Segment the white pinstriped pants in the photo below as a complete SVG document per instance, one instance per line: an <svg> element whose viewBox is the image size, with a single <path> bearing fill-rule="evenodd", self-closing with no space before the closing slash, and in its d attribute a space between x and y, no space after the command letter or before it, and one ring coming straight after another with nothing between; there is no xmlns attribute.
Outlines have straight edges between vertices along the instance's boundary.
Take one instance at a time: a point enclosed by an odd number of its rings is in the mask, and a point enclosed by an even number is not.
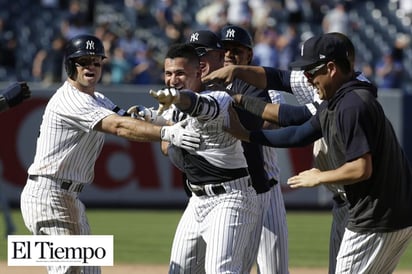
<svg viewBox="0 0 412 274"><path fill-rule="evenodd" d="M209 274L228 273L248 273L242 269L245 249L249 248L251 233L255 228L257 220L260 210L257 201L257 195L253 187L248 186L249 176L232 181L230 184L231 192L212 196L200 196L192 195L178 225L175 235L172 248L169 272L170 274L211 273Z"/></svg>
<svg viewBox="0 0 412 274"><path fill-rule="evenodd" d="M336 274L364 274L387 273L393 273L402 255L411 241L412 239L412 226L394 232L376 233L357 233L346 229L344 234L339 252L337 257Z"/></svg>
<svg viewBox="0 0 412 274"><path fill-rule="evenodd" d="M74 192L70 192L66 190L62 190L59 185L48 178L42 177L38 177L38 181L33 181L28 179L21 195L21 211L26 227L35 235L90 235L90 229L85 212L85 208L83 204L78 198L78 194ZM101 274L101 269L97 266L89 266L85 267L77 266L51 266L47 268L49 274Z"/></svg>
<svg viewBox="0 0 412 274"><path fill-rule="evenodd" d="M264 218L257 259L258 273L267 274L288 274L289 270L288 265L289 261L288 248L288 230L286 216L286 212L282 193L280 183L277 183L269 192L269 204Z"/></svg>

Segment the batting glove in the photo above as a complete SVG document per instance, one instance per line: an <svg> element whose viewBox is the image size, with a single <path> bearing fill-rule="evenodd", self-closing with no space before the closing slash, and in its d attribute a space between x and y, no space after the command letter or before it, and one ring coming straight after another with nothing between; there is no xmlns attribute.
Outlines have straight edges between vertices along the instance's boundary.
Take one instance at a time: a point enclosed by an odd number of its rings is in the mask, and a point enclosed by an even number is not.
<svg viewBox="0 0 412 274"><path fill-rule="evenodd" d="M194 151L200 147L201 139L200 134L193 131L186 130L185 127L188 121L184 120L171 126L163 126L161 130L161 138L163 141L167 141L171 143L175 146L185 149L189 151Z"/></svg>
<svg viewBox="0 0 412 274"><path fill-rule="evenodd" d="M4 97L9 107L13 107L19 104L24 100L29 98L31 96L31 92L26 82L20 82L18 83L16 82L7 87L2 94Z"/></svg>
<svg viewBox="0 0 412 274"><path fill-rule="evenodd" d="M153 124L161 126L167 124L167 120L162 116L158 115L158 111L157 111L152 108L147 108L144 106L140 105L136 105L131 107L127 110L127 113L131 115L134 118L142 119Z"/></svg>
<svg viewBox="0 0 412 274"><path fill-rule="evenodd" d="M158 113L156 114L160 115L162 114L164 110L168 109L172 104L179 101L180 95L179 90L176 89L171 87L167 87L158 91L150 90L150 95L154 97L159 103Z"/></svg>

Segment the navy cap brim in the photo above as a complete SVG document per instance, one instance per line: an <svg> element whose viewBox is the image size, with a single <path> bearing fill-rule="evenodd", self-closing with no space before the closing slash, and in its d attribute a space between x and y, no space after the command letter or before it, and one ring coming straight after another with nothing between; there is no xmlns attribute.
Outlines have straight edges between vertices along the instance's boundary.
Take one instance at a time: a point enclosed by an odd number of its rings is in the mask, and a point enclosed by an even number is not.
<svg viewBox="0 0 412 274"><path fill-rule="evenodd" d="M320 60L309 60L299 59L291 63L290 64L290 68L292 68L294 70L305 70L312 67L320 62L318 61Z"/></svg>

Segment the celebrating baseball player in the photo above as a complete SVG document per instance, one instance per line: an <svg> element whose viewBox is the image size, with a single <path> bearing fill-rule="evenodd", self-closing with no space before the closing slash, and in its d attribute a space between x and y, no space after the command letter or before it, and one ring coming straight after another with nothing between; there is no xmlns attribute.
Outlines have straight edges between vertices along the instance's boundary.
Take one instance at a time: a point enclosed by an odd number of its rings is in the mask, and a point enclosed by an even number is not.
<svg viewBox="0 0 412 274"><path fill-rule="evenodd" d="M262 209L261 223L253 233L255 238L251 243L251 248L248 249L248 257L244 260L250 263L250 269L255 261L257 255L257 265L259 273L267 274L274 273L280 273L284 274L288 273L288 239L286 217L286 212L279 182L279 171L278 162L275 149L264 146L252 146L246 142L242 142L248 162L253 184L259 195ZM253 41L248 31L241 27L233 25L227 25L221 29L221 41L225 50L224 62L224 66L239 65L250 65L253 57ZM273 90L261 89L255 87L236 77L227 87L228 92L232 95L237 94L241 94L253 97L268 102L272 102L272 98L277 102L284 99L280 93ZM268 126L273 127L273 125L263 124L261 120L246 112L242 109L237 108L236 110L243 125L250 130L257 129ZM261 188L268 183L269 188Z"/></svg>
<svg viewBox="0 0 412 274"><path fill-rule="evenodd" d="M246 160L243 153L241 142L223 130L223 125L228 122L228 114L227 110L232 101L230 95L224 91L205 91L201 81L201 70L197 53L193 46L185 44L178 44L171 47L166 55L164 66L166 85L171 87L150 93L159 101L161 110L166 109L172 104L180 110L188 114L186 129L201 133L202 143L199 149L194 151L188 151L172 145L168 146L167 153L172 162L187 175L187 187L193 193L177 227L173 243L171 255L169 273L246 273L244 261L245 251L249 248L251 232L255 230L259 211L256 192L251 185Z"/></svg>
<svg viewBox="0 0 412 274"><path fill-rule="evenodd" d="M315 88L309 83L302 70L294 71L284 71L273 68L237 66L228 67L216 72L217 75L210 76L216 78L227 81L235 75L250 83L264 87L277 89L292 93L294 94L300 104L305 105L302 107L294 107L290 112L296 113L303 111L308 111L312 114L316 113L318 107L321 102ZM332 223L331 227L329 247L329 274L335 273L336 258L348 219L349 204L347 202L345 193L342 185L335 185L329 184L324 186L333 193ZM334 164L329 162L327 157L325 157L328 151L327 146L323 138L314 142L313 148L315 159L314 165L321 170L329 170ZM354 70L355 56L355 51L354 46L348 37L340 33L330 33L343 41L347 47L348 55L352 70ZM279 106L275 104L273 105L268 105L268 109L263 112L262 117L267 120L278 123L278 116ZM242 98L237 95L234 100L244 108L252 112L256 110L251 104L244 104L254 98ZM359 72L354 73L359 81L369 81ZM289 125L289 122L283 119L282 124L285 126ZM295 115L287 115L283 118L291 118ZM295 120L290 122L296 123ZM287 107L283 104L283 108Z"/></svg>
<svg viewBox="0 0 412 274"><path fill-rule="evenodd" d="M179 147L183 147L189 151L199 147L200 139L199 134L191 131L184 130L179 122L172 126L159 126L143 121L124 116L126 112L118 107L106 97L95 90L97 84L101 77L103 61L106 57L102 42L93 35L79 35L70 40L66 45L65 54L65 68L68 78L50 99L46 107L40 129L34 161L28 169L28 179L21 195L21 210L26 227L35 235L90 235L90 229L85 212L85 207L78 197L83 188L92 182L94 177L94 165L103 145L105 133L116 135L134 141L168 141ZM48 273L100 273L100 266L48 266Z"/></svg>
<svg viewBox="0 0 412 274"><path fill-rule="evenodd" d="M412 170L406 156L399 143L392 127L377 99L377 88L368 82L356 80L348 55L347 44L334 34L325 34L310 38L303 45L300 59L292 63L292 67L302 70L310 83L316 87L320 99L324 100L313 117L309 112L295 114L295 120L310 119L303 124L272 131L258 131L250 132L244 129L236 119L236 113L232 112L230 131L241 139L272 146L286 147L306 145L323 136L329 151L325 156L330 166L329 170L322 171L316 168L302 172L288 179L288 184L293 188L312 187L324 184L338 184L343 185L349 205L349 217L337 257L335 273L392 273L412 238ZM255 104L256 112L264 112L266 103L261 104L255 100L245 104ZM279 121L293 112L283 110L279 105Z"/></svg>

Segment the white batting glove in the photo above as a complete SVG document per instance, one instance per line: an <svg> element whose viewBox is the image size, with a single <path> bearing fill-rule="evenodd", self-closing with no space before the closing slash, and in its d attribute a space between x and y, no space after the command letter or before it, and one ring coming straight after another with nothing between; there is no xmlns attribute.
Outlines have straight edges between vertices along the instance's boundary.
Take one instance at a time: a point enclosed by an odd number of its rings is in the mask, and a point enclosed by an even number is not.
<svg viewBox="0 0 412 274"><path fill-rule="evenodd" d="M193 131L186 130L185 127L188 121L184 120L171 126L163 126L161 130L161 138L163 141L167 141L178 147L185 149L189 151L194 151L200 147L201 139L200 134Z"/></svg>
<svg viewBox="0 0 412 274"><path fill-rule="evenodd" d="M158 111L154 110L152 106L152 108L147 108L144 106L140 105L136 105L131 107L127 110L127 113L131 115L134 118L142 119L153 124L161 126L167 124L167 120L165 118L160 115L158 115Z"/></svg>
<svg viewBox="0 0 412 274"><path fill-rule="evenodd" d="M174 88L170 88L166 87L168 88L161 89L157 91L151 90L150 90L149 94L156 99L159 103L158 113L156 114L160 115L162 114L164 110L168 109L172 104L179 101L180 94L178 90Z"/></svg>

